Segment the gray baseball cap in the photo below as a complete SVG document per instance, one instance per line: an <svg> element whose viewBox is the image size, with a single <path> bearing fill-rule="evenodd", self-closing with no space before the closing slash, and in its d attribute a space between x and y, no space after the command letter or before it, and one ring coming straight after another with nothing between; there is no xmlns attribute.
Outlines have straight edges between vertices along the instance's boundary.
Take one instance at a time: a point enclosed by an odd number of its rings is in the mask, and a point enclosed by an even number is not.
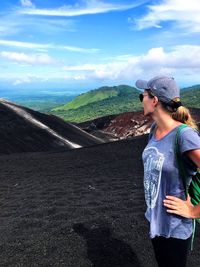
<svg viewBox="0 0 200 267"><path fill-rule="evenodd" d="M180 89L176 83L173 77L161 76L156 76L148 81L142 80L137 80L135 84L137 88L144 89L150 89L154 96L157 96L159 100L163 101L163 102L167 103L176 98L180 98Z"/></svg>

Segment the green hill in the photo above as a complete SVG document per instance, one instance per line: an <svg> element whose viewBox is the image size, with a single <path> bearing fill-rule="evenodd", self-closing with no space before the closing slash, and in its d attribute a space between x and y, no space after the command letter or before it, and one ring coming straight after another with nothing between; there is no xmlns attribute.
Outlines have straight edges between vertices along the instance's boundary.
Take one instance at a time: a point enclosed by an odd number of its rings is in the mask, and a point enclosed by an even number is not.
<svg viewBox="0 0 200 267"><path fill-rule="evenodd" d="M125 85L119 85L121 86L107 87L109 86L102 87L98 89L87 92L80 95L70 102L66 104L53 109L53 111L60 111L73 109L74 110L86 105L104 100L115 97L119 97L133 94L134 92L133 88L129 86Z"/></svg>
<svg viewBox="0 0 200 267"><path fill-rule="evenodd" d="M112 114L116 114L124 112L137 110L141 108L141 104L138 100L139 91L133 87L125 85L119 85L121 86L107 87L102 87L98 89L90 91L86 93L80 95L70 102L65 105L60 106L56 108L52 109L51 114L52 113L65 119L66 120L76 122L81 122L99 117L108 115Z"/></svg>
<svg viewBox="0 0 200 267"><path fill-rule="evenodd" d="M80 95L67 104L57 107L51 110L51 113L60 117L68 121L77 122L81 122L94 119L100 117L108 115L123 113L124 112L137 111L142 109L142 106L138 98L140 91L133 87L125 85L119 85L121 86L107 87L102 87L98 89L87 92ZM193 107L200 108L200 86L194 86L192 87L184 88L181 92L181 99L183 104L188 107Z"/></svg>
<svg viewBox="0 0 200 267"><path fill-rule="evenodd" d="M200 108L200 85L196 85L196 86L189 87L182 90L181 91L181 100L183 104L187 107Z"/></svg>

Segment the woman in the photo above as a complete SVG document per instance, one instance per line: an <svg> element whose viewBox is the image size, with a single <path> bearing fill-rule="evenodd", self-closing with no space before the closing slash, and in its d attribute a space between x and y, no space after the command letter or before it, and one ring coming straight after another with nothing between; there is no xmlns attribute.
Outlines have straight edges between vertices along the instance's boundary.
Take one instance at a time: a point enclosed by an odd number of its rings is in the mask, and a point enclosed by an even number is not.
<svg viewBox="0 0 200 267"><path fill-rule="evenodd" d="M176 158L174 151L176 131L181 124L189 124L181 132L179 138L179 145L182 157L188 173L188 184L192 176L200 165L200 137L195 129L197 128L188 110L180 103L180 90L173 78L164 76L157 76L149 81L137 80L136 85L139 89L144 89L144 93L140 95L140 99L143 103L144 115L148 115L152 117L154 121L149 138L149 142L143 152L144 174L144 185L145 197L147 208L145 215L150 224L150 234L157 262L159 267L182 267L186 266L187 256L190 244L192 233L192 222L191 218L199 213L199 207L193 207L189 204L189 200L186 201L184 187L177 165ZM185 206L193 211L187 212ZM179 210L171 206L173 203ZM189 217L187 219L181 216ZM180 208L181 205L185 207ZM180 212L180 209L184 211Z"/></svg>

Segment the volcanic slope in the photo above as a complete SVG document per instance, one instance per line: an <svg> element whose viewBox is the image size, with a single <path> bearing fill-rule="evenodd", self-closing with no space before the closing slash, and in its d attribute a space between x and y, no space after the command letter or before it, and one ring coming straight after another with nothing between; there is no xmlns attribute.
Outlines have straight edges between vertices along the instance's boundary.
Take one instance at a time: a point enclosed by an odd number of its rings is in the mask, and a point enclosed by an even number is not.
<svg viewBox="0 0 200 267"><path fill-rule="evenodd" d="M63 149L67 150L77 148L103 143L102 140L91 135L82 130L78 127L70 123L68 123L57 117L52 115L48 115L20 106L2 99L0 101L0 154L5 154L22 152L46 151Z"/></svg>
<svg viewBox="0 0 200 267"><path fill-rule="evenodd" d="M49 152L23 153L0 156L1 167L0 172L0 216L1 220L0 227L0 266L12 267L16 266L25 267L47 267L51 266L58 267L134 267L155 267L156 265L150 241L148 237L148 224L144 217L145 207L143 193L143 171L141 159L141 154L147 141L146 136L138 136L131 140L124 140L97 145L84 148L60 152ZM190 253L188 266L193 267L199 266L200 258L200 228L198 225L194 245L194 250Z"/></svg>

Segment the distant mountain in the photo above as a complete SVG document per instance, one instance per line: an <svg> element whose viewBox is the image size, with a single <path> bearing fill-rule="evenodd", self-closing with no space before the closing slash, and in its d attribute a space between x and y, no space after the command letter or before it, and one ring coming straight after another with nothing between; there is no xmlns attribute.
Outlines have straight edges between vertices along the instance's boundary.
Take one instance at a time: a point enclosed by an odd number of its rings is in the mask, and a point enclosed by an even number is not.
<svg viewBox="0 0 200 267"><path fill-rule="evenodd" d="M68 121L81 122L112 114L118 114L124 112L134 111L141 109L141 104L138 100L138 98L140 91L133 87L125 85L119 85L121 86L107 87L102 87L98 89L90 91L86 93L80 95L70 102L65 105L60 106L51 110L52 113L61 117Z"/></svg>

